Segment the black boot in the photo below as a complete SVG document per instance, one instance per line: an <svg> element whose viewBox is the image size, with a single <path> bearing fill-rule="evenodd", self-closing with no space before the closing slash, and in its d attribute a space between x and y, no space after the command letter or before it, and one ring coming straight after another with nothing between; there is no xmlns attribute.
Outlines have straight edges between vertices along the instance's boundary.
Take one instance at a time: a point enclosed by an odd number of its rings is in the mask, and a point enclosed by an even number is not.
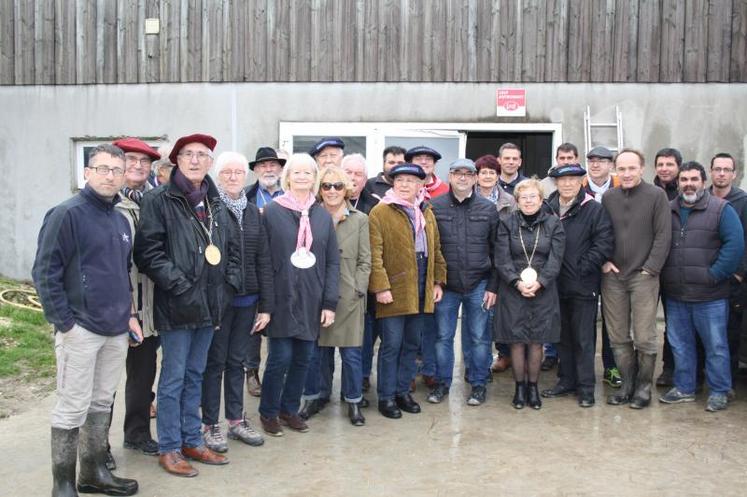
<svg viewBox="0 0 747 497"><path fill-rule="evenodd" d="M307 420L321 411L320 404L318 399L313 399L311 400L303 400L302 404L298 412L298 414L302 419Z"/></svg>
<svg viewBox="0 0 747 497"><path fill-rule="evenodd" d="M656 360L656 354L646 354L638 351L638 368L635 391L629 407L636 409L641 409L649 406L651 399L651 391Z"/></svg>
<svg viewBox="0 0 747 497"><path fill-rule="evenodd" d="M512 406L517 409L521 409L525 407L527 395L527 389L526 382L516 382L515 387L515 394L512 402Z"/></svg>
<svg viewBox="0 0 747 497"><path fill-rule="evenodd" d="M360 401L359 403L348 403L348 415L351 423L355 426L363 426L365 423L365 419L361 411Z"/></svg>
<svg viewBox="0 0 747 497"><path fill-rule="evenodd" d="M637 370L637 364L635 352L631 345L613 347L613 352L616 364L620 373L622 382L620 387L614 394L607 396L607 403L611 405L622 405L630 402L634 390Z"/></svg>
<svg viewBox="0 0 747 497"><path fill-rule="evenodd" d="M138 490L138 484L136 480L120 478L113 475L106 465L107 440L110 412L89 412L85 423L80 431L80 470L77 487L79 493L101 493L116 496L127 496L134 495Z"/></svg>
<svg viewBox="0 0 747 497"><path fill-rule="evenodd" d="M77 452L79 432L78 428L68 430L59 428L51 427L51 451L53 482L52 497L79 497L75 486L76 470Z"/></svg>
<svg viewBox="0 0 747 497"><path fill-rule="evenodd" d="M528 400L527 402L530 407L538 411L541 408L542 404L539 393L537 383L529 382L527 396Z"/></svg>

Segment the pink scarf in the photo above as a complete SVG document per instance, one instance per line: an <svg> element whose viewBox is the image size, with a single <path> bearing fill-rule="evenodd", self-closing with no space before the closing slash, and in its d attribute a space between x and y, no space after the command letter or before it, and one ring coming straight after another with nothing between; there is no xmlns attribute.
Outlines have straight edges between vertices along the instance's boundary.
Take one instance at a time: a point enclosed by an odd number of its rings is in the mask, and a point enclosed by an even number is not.
<svg viewBox="0 0 747 497"><path fill-rule="evenodd" d="M414 203L410 203L397 196L392 189L387 190L385 195L380 202L387 204L394 204L413 209L415 213L415 232L419 233L424 230L425 222L424 216L420 208L421 203L423 202L426 196L426 192L425 188L421 188L416 198Z"/></svg>
<svg viewBox="0 0 747 497"><path fill-rule="evenodd" d="M303 246L310 253L313 239L309 217L309 210L316 200L314 196L309 192L306 201L301 204L290 192L285 192L273 200L285 208L302 213L301 214L297 238L296 251Z"/></svg>

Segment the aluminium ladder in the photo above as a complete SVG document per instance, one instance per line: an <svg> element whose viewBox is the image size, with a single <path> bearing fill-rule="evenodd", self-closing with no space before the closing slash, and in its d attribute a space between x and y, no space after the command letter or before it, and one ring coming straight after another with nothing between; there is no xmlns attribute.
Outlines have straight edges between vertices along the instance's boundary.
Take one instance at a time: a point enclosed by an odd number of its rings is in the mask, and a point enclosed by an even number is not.
<svg viewBox="0 0 747 497"><path fill-rule="evenodd" d="M590 106L587 106L584 115L585 151L584 158L590 150L596 146L605 146L611 150L614 154L623 148L623 138L622 115L619 106L615 105L615 121L611 122L592 122ZM610 129L614 127L617 141L616 147L611 147L607 144L599 143L593 140L593 130L601 128Z"/></svg>

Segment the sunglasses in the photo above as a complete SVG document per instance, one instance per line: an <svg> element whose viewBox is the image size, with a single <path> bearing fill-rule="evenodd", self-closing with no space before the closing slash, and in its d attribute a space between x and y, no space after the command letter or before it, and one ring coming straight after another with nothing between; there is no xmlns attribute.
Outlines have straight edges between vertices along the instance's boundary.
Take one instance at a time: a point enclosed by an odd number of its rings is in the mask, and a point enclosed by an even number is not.
<svg viewBox="0 0 747 497"><path fill-rule="evenodd" d="M323 191L329 191L333 189L333 188L337 191L342 191L345 187L344 183L340 182L332 183L325 182L321 184L321 187Z"/></svg>

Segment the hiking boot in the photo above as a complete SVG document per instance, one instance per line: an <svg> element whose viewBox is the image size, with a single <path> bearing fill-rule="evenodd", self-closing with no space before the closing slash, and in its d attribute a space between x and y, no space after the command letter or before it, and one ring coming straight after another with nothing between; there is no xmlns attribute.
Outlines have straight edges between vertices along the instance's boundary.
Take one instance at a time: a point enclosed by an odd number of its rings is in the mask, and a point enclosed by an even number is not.
<svg viewBox="0 0 747 497"><path fill-rule="evenodd" d="M239 440L251 446L260 446L264 443L264 439L261 434L257 431L248 419L245 417L238 423L230 424L227 433L228 438L235 440Z"/></svg>
<svg viewBox="0 0 747 497"><path fill-rule="evenodd" d="M276 437L280 437L284 435L284 433L280 424L278 417L268 418L260 415L260 422L264 431L269 435Z"/></svg>
<svg viewBox="0 0 747 497"><path fill-rule="evenodd" d="M444 384L439 384L431 391L426 400L430 403L436 404L441 403L445 396L448 395L449 389Z"/></svg>
<svg viewBox="0 0 747 497"><path fill-rule="evenodd" d="M679 391L675 386L666 393L659 398L659 401L666 404L675 404L680 403L691 402L695 401L695 394L686 394Z"/></svg>
<svg viewBox="0 0 747 497"><path fill-rule="evenodd" d="M253 368L246 370L246 388L247 392L250 396L257 397L261 397L261 382L258 375L258 369Z"/></svg>
<svg viewBox="0 0 747 497"><path fill-rule="evenodd" d="M478 406L484 403L486 399L486 387L481 385L472 386L472 390L470 396L467 401L467 404L471 406Z"/></svg>
<svg viewBox="0 0 747 497"><path fill-rule="evenodd" d="M203 438L206 446L211 450L218 453L224 453L228 451L227 441L222 432L219 424L215 424L211 425L205 425L203 433Z"/></svg>
<svg viewBox="0 0 747 497"><path fill-rule="evenodd" d="M714 412L726 409L727 408L728 400L726 394L711 394L708 398L707 404L705 410L708 412Z"/></svg>
<svg viewBox="0 0 747 497"><path fill-rule="evenodd" d="M605 368L603 376L603 382L607 384L613 388L620 388L622 384L622 379L619 371L617 367L611 368Z"/></svg>

